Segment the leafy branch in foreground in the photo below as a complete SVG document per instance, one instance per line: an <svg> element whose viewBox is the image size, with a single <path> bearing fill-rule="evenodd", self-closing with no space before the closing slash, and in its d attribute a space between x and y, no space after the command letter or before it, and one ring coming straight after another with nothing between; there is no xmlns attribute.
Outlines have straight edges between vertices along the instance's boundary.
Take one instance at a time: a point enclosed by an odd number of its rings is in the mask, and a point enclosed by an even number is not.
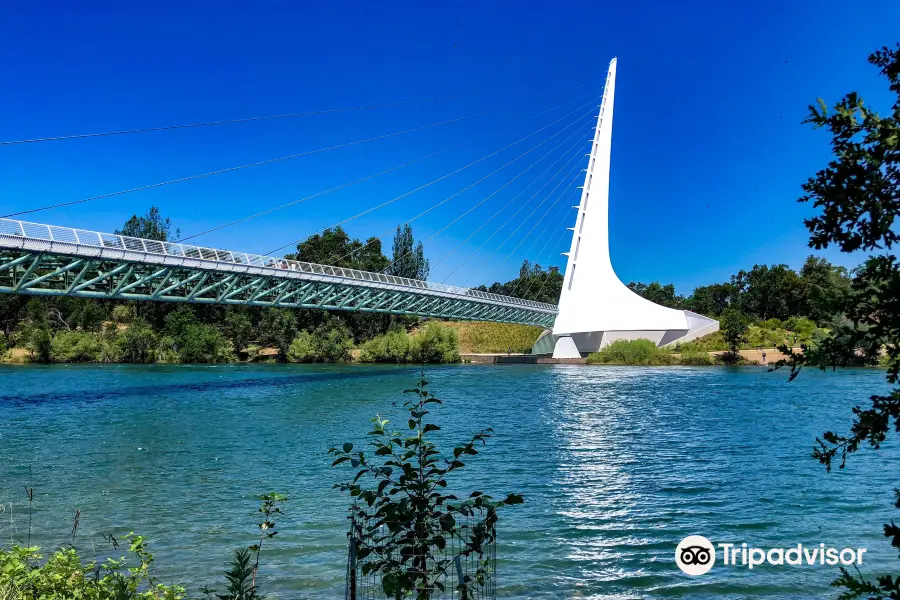
<svg viewBox="0 0 900 600"><path fill-rule="evenodd" d="M365 559L362 574L379 573L385 595L392 598L414 597L418 600L428 600L435 591L444 591L443 580L451 566L462 558L473 556L479 560L474 575L463 577L458 590L463 598L476 585L482 585L490 575L490 565L482 559L487 546L494 542L498 507L523 503L521 495L511 494L499 502L480 491L472 491L464 501L447 491L449 474L464 467L463 457L478 455L478 445L484 445L494 432L489 428L473 435L470 441L455 447L451 456L444 457L429 437L441 428L429 419L429 408L443 403L427 389L428 383L423 374L415 388L403 391L416 397L403 403L408 414L407 435L388 429L389 421L378 416L372 420L373 426L369 434L373 439L368 445L373 451L374 458L367 457L364 451L355 451L352 443L328 450L335 458L332 466L348 463L357 471L353 481L335 485L357 500L351 510L355 556L360 560ZM474 527L464 527L461 522L471 518L480 519ZM374 487L365 487L361 482L371 481ZM446 552L447 548L459 548L458 552Z"/></svg>
<svg viewBox="0 0 900 600"><path fill-rule="evenodd" d="M822 213L804 221L811 234L810 245L820 250L834 243L844 252L884 252L869 257L854 274L850 292L839 301L850 331L842 336L833 336L815 348L805 348L802 355L783 348L790 357L777 366L791 366L790 380L794 379L805 365L827 368L884 353L888 382L895 385L900 379L900 262L890 251L900 238L895 222L900 213L900 43L893 48L885 47L869 56L869 60L888 80L890 89L897 97L888 116L881 116L866 105L856 92L845 95L830 112L823 100L811 108L806 122L830 132L833 157L826 168L819 171L803 185L804 195L799 201L810 202ZM891 430L900 434L900 392L899 388L886 395L870 395L871 408L853 408L854 419L848 434L827 431L817 440L813 455L830 471L835 460L840 459L839 468L844 468L848 456L866 444L878 450ZM840 597L845 600L865 596L872 600L900 600L900 578L888 575L880 576L873 582L842 569L841 577L832 584L845 590ZM895 548L900 548L900 530L893 522L884 526L884 534Z"/></svg>

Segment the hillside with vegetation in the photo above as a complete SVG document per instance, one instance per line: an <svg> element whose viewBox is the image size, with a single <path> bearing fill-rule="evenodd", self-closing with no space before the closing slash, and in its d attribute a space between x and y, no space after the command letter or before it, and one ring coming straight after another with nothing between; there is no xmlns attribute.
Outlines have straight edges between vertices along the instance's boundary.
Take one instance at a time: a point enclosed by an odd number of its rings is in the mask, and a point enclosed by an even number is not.
<svg viewBox="0 0 900 600"><path fill-rule="evenodd" d="M544 329L540 327L507 323L501 323L466 321L448 321L443 325L456 331L458 336L460 352L464 354L493 353L528 353Z"/></svg>

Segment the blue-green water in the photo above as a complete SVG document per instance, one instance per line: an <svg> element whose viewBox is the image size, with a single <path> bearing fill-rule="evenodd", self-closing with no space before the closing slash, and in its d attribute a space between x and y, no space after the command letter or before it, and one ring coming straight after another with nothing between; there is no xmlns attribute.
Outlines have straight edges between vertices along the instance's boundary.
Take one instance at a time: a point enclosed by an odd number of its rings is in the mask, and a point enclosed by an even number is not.
<svg viewBox="0 0 900 600"><path fill-rule="evenodd" d="M827 583L837 575L835 566L741 568L717 566L708 575L692 579L674 565L674 546L688 534L763 547L803 544L867 547L863 572L896 564L896 555L880 535L881 524L895 516L890 502L898 454L890 447L853 456L846 471L828 474L809 456L815 436L826 429L847 427L852 406L886 387L879 371L804 372L796 382L762 369L523 366L458 366L427 369L433 390L446 402L437 412L445 438L455 442L488 425L497 431L484 452L470 461L459 490L480 489L492 494L523 493L527 503L504 512L499 523L499 598L819 598L831 595ZM230 548L252 543L256 520L254 493L276 489L291 496L277 537L263 555L264 589L277 598L342 598L348 500L331 487L349 472L329 467L328 446L346 441L363 442L372 415L397 415L402 390L416 381L417 369L356 366L328 367L59 366L0 369L0 546L27 535L23 486L34 484L34 540L47 548L67 541L76 508L82 511L76 543L89 554L111 555L99 533L136 531L150 538L164 582L186 582L190 591L217 580Z"/></svg>

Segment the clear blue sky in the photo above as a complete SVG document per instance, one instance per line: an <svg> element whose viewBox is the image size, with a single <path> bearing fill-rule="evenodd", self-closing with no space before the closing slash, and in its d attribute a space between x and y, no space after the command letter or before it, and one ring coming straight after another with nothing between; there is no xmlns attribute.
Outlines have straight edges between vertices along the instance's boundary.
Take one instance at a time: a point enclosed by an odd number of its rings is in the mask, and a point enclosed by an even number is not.
<svg viewBox="0 0 900 600"><path fill-rule="evenodd" d="M0 215L337 144L487 111L472 119L371 143L114 198L28 215L28 220L108 231L155 203L187 235L386 169L453 144L447 152L356 186L196 239L204 245L264 253L435 179L564 116L600 93L610 57L619 57L613 148L610 219L613 262L622 280L673 282L682 294L758 263L786 263L797 268L809 252L802 218L810 209L795 202L802 182L828 159L826 135L801 124L808 104L821 96L830 102L852 89L886 110L886 87L865 59L871 50L900 40L900 2L870 1L863 12L838 2L677 3L673 2L152 2L3 2L0 12L0 140L16 139L246 117L465 94L453 99L376 110L115 137L0 147ZM355 237L378 235L465 187L572 122L571 117L497 156L344 226ZM433 271L431 279L441 281L502 223L504 229L448 281L482 283L537 220L552 199L499 252L495 249L543 197L539 196L515 219L497 218ZM574 131L574 126L515 163L413 223L417 238L427 237L489 195ZM436 263L570 146L571 141L425 246L428 256ZM549 230L556 241L563 226L563 204L578 203L573 189L531 234ZM542 264L560 264L565 244L552 244L538 257L539 241L528 257ZM495 277L511 278L533 240L527 239ZM581 120L584 141L591 135L591 123ZM568 100L569 104L523 121ZM859 260L832 256L846 265Z"/></svg>

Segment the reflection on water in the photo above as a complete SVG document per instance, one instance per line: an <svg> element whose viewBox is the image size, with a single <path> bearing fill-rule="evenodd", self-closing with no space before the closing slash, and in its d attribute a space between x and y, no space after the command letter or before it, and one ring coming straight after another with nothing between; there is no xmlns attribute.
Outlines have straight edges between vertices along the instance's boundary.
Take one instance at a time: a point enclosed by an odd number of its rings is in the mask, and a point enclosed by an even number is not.
<svg viewBox="0 0 900 600"><path fill-rule="evenodd" d="M674 546L685 536L700 533L714 540L781 546L819 542L867 547L867 564L893 564L894 556L880 535L880 523L891 517L890 485L874 475L898 457L892 449L857 455L845 472L828 475L808 456L815 435L848 422L851 407L885 385L879 372L804 373L794 384L762 369L499 366L458 366L427 369L435 393L447 403L436 411L443 427L439 440L448 445L490 425L497 434L454 484L460 492L477 489L496 495L522 492L527 503L501 514L498 546L500 577L498 598L747 598L818 598L827 595L834 568L806 567L746 571L721 567L696 580L682 574L673 563ZM80 547L106 556L100 532L134 530L150 538L164 581L186 582L192 591L217 579L230 548L252 543L256 492L279 490L291 496L279 535L264 558L263 581L273 598L334 598L343 593L347 499L330 487L348 472L330 468L326 448L346 440L362 443L373 414L398 415L400 391L415 382L416 368L260 366L194 367L185 366L0 368L0 503L0 544L23 536L23 485L35 484L35 539L46 548L68 539L74 510L81 509Z"/></svg>

